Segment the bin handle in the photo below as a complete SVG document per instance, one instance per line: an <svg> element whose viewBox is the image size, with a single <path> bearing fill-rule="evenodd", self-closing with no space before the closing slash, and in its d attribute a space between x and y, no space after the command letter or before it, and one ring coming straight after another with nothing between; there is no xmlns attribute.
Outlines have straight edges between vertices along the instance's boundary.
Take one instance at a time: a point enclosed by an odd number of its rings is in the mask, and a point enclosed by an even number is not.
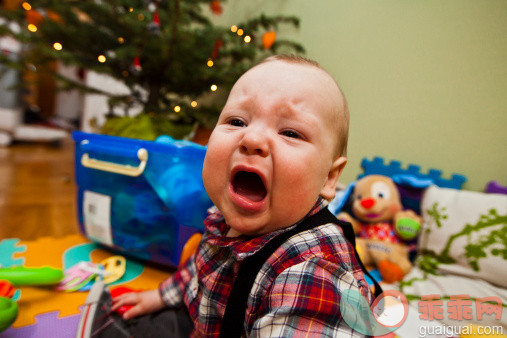
<svg viewBox="0 0 507 338"><path fill-rule="evenodd" d="M141 161L139 166L135 167L128 165L123 165L100 160L94 159L89 157L88 153L84 153L81 158L81 164L85 167L124 175L128 176L137 177L141 175L145 170L148 159L148 153L146 149L140 148L137 153L137 158Z"/></svg>

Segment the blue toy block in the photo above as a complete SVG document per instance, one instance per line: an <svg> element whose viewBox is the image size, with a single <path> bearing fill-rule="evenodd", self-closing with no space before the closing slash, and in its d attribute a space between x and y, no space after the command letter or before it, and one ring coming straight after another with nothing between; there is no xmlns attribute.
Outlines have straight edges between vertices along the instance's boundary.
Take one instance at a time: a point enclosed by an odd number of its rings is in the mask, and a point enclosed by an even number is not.
<svg viewBox="0 0 507 338"><path fill-rule="evenodd" d="M457 174L453 174L450 179L442 178L442 171L435 169L429 169L427 174L421 173L419 166L411 164L405 169L402 168L400 161L391 161L388 165L384 163L384 159L380 157L375 157L371 160L364 158L361 163L361 167L364 169L364 173L357 178L361 178L367 175L377 174L392 177L402 175L407 175L415 177L419 179L425 180L429 179L436 185L440 187L447 188L461 189L464 182L467 180L465 176Z"/></svg>

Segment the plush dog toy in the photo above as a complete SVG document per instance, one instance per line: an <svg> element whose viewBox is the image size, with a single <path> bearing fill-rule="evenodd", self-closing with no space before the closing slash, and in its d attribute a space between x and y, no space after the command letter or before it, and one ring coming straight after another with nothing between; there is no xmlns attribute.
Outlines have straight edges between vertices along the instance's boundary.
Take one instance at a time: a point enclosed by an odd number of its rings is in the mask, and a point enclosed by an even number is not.
<svg viewBox="0 0 507 338"><path fill-rule="evenodd" d="M412 265L409 259L409 253L404 241L415 238L419 232L421 219L416 213L411 210L403 211L399 191L390 177L379 175L368 175L357 181L353 193L352 210L354 217L344 212L338 214L338 218L351 223L357 236L356 247L364 265L373 265L377 267L384 281L390 283L401 280L411 269Z"/></svg>

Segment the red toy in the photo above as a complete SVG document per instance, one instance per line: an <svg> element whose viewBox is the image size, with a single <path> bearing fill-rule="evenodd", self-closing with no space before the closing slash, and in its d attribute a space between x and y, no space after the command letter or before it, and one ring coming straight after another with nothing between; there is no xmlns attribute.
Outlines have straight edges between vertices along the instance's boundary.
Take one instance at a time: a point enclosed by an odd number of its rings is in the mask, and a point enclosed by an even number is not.
<svg viewBox="0 0 507 338"><path fill-rule="evenodd" d="M125 293L136 292L141 292L144 290L138 290L132 289L128 287L122 286L121 286L111 289L110 294L113 299ZM124 305L119 308L114 312L116 312L122 316L127 311L134 306L132 305Z"/></svg>

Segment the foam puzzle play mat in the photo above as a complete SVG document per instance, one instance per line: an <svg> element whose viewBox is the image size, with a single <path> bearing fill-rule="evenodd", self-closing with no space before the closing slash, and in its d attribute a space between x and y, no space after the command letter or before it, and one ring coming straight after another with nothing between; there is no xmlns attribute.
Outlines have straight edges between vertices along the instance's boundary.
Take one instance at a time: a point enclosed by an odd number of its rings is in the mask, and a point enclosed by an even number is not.
<svg viewBox="0 0 507 338"><path fill-rule="evenodd" d="M112 289L121 287L133 290L144 290L156 288L160 282L170 276L170 270L151 267L132 259L120 256L99 246L80 235L73 235L61 238L42 238L32 241L22 241L18 239L4 239L0 241L0 300L0 323L0 337L75 337L77 331L82 308L85 303L89 290L96 280L100 280ZM14 303L17 307L17 311L13 310Z"/></svg>

